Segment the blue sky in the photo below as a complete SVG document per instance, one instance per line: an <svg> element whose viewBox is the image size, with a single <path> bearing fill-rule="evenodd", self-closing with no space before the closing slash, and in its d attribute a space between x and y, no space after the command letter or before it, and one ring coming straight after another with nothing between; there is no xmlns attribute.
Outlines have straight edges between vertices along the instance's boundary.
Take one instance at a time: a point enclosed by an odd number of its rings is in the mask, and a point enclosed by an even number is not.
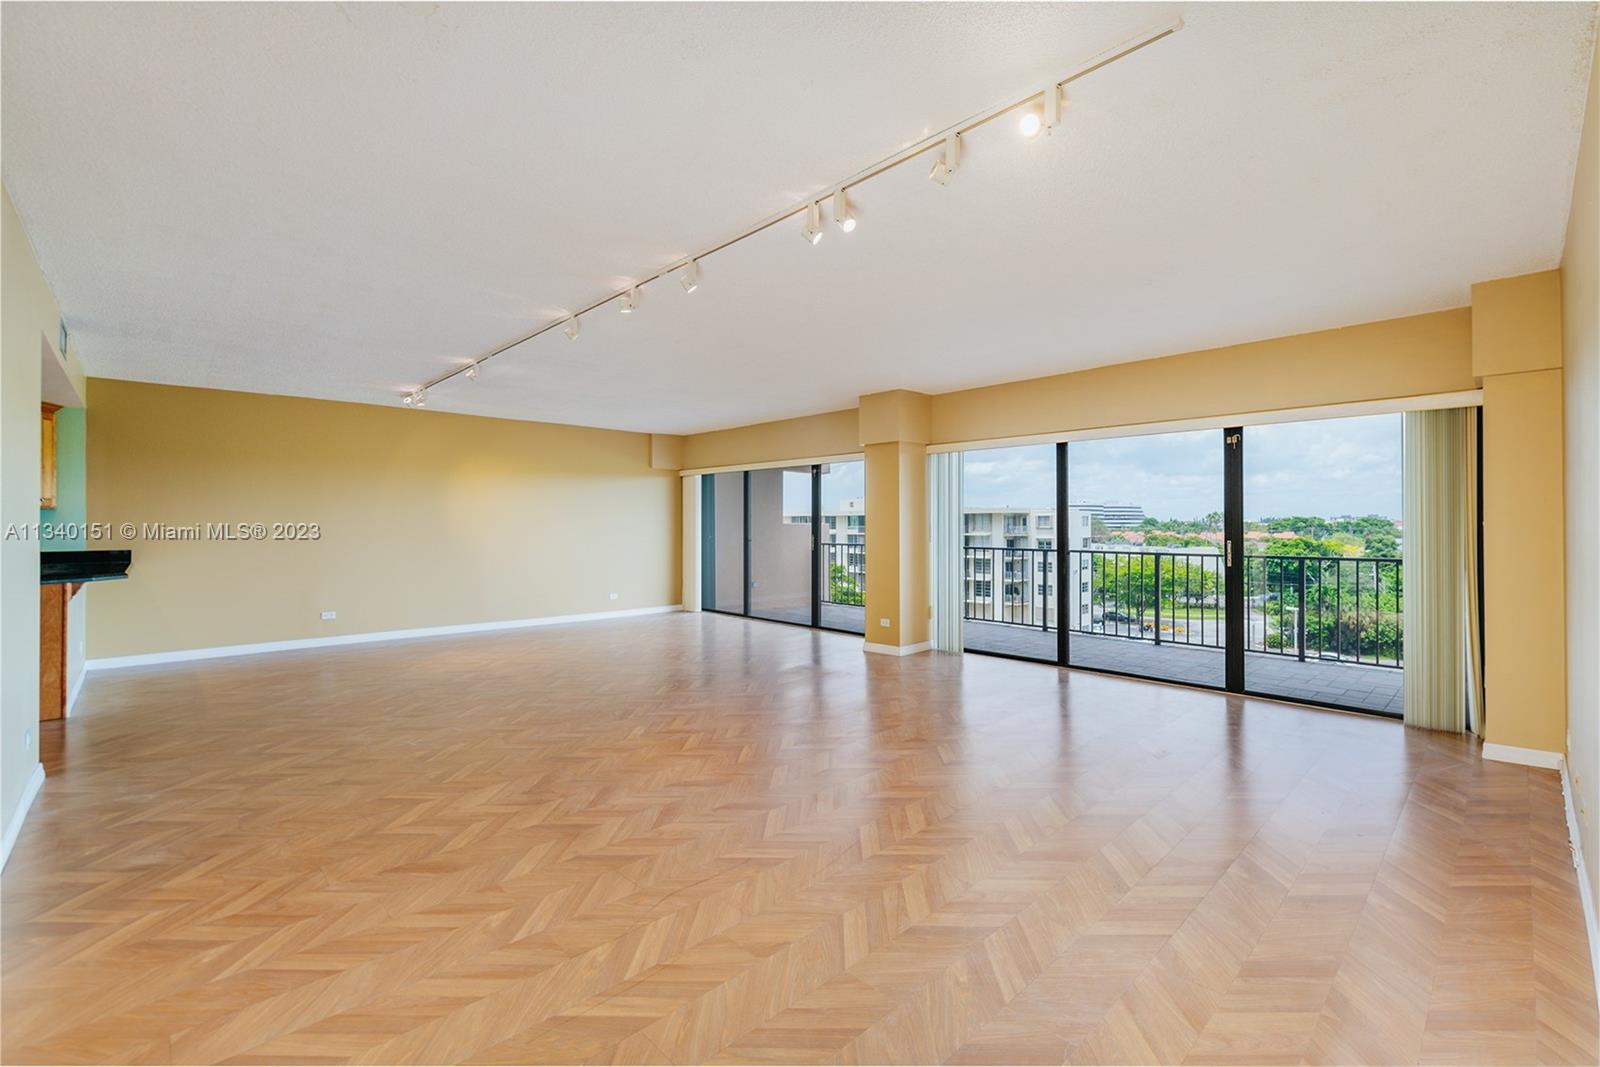
<svg viewBox="0 0 1600 1067"><path fill-rule="evenodd" d="M1401 503L1401 416L1396 414L1250 427L1245 430L1246 517L1250 519L1289 514L1380 514L1399 519ZM1158 518L1197 518L1222 508L1222 443L1219 429L1072 443L1069 448L1069 494L1074 501L1134 503ZM965 503L969 506L1054 507L1054 445L1036 445L965 453L964 468ZM864 496L862 463L831 464L823 480L823 511L835 511L844 500ZM785 509L800 512L809 508L807 479L786 479Z"/></svg>

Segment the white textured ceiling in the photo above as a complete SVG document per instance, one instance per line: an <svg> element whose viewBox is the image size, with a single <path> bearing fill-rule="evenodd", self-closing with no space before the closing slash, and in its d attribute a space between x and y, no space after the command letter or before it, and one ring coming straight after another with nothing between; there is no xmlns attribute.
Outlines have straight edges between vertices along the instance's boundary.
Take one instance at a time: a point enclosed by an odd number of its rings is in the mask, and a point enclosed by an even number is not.
<svg viewBox="0 0 1600 1067"><path fill-rule="evenodd" d="M657 282L632 316L597 310L575 344L556 331L492 361L476 385L458 379L430 397L436 409L666 432L686 432L850 406L859 393L894 387L939 391L1466 304L1471 282L1555 266L1561 254L1596 14L1591 4L971 5L540 4L490 5L6 4L3 11L3 174L89 371L95 375L376 403L812 194L908 141L1028 90L1135 31L1180 12L1184 31L1077 83L1057 135L1024 141L1008 119L972 135L953 183L941 189L910 163L855 190L860 228L808 246L789 222L705 260L697 293Z"/></svg>

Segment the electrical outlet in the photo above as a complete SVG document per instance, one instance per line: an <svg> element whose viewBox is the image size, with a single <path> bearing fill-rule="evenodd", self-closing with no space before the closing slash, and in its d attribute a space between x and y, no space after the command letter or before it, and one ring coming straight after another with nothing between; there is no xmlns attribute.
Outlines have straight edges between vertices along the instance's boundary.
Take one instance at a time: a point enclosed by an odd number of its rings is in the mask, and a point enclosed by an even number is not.
<svg viewBox="0 0 1600 1067"><path fill-rule="evenodd" d="M322 621L330 621L336 619L337 615L336 611L323 611L319 614Z"/></svg>
<svg viewBox="0 0 1600 1067"><path fill-rule="evenodd" d="M616 592L610 592L608 595L608 599L615 601L615 600L619 599L619 594Z"/></svg>
<svg viewBox="0 0 1600 1067"><path fill-rule="evenodd" d="M889 617L879 618L879 627L888 628L892 626L892 622Z"/></svg>
<svg viewBox="0 0 1600 1067"><path fill-rule="evenodd" d="M31 731L26 731L24 735L24 747L25 751L32 751L33 737Z"/></svg>

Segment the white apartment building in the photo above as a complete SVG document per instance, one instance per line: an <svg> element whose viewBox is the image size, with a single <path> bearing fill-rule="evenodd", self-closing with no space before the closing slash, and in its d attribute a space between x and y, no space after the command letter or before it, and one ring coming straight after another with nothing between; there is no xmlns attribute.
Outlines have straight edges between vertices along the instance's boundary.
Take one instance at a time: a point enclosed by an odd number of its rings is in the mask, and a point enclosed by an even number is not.
<svg viewBox="0 0 1600 1067"><path fill-rule="evenodd" d="M968 618L1042 627L1055 627L1063 614L1061 604L1065 594L1068 619L1076 613L1079 627L1089 622L1087 575L1075 551L1090 547L1092 518L1090 510L1075 504L1069 507L1064 527L1058 523L1055 508L989 507L963 507L964 550L963 573ZM1065 583L1056 582L1057 546L1064 549Z"/></svg>
<svg viewBox="0 0 1600 1067"><path fill-rule="evenodd" d="M1064 530L1057 522L1055 508L997 507L963 507L963 582L968 618L1042 627L1057 626L1063 593L1080 626L1090 623L1090 610L1087 565L1075 551L1090 548L1093 516L1107 505L1070 505ZM863 500L848 499L820 515L819 548L829 554L829 562L844 565L852 575L864 569L864 547L866 524ZM1057 584L1057 545L1065 549L1066 583ZM785 524L809 524L809 513L785 512Z"/></svg>

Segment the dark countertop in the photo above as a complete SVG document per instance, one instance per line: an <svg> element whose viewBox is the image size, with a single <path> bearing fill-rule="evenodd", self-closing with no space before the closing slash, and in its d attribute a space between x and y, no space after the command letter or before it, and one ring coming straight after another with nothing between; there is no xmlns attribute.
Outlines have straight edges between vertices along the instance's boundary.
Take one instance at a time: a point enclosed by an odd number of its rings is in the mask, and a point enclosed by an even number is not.
<svg viewBox="0 0 1600 1067"><path fill-rule="evenodd" d="M40 585L79 583L97 581L125 579L131 562L131 550L45 551L40 552Z"/></svg>

